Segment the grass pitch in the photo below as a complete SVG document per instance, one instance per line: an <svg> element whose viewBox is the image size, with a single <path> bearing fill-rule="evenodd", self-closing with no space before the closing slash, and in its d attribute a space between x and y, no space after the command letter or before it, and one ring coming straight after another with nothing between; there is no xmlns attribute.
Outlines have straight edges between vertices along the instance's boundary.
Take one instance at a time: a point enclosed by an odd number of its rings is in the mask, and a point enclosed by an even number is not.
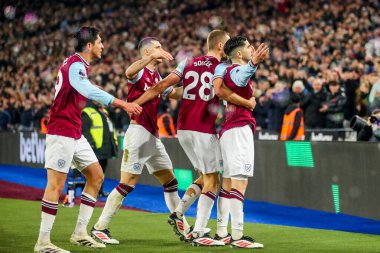
<svg viewBox="0 0 380 253"><path fill-rule="evenodd" d="M264 244L265 248L259 251L264 253L323 252L333 253L337 252L348 253L380 252L380 236L332 231L247 223L245 227L245 234L253 236L259 242ZM217 248L195 247L179 241L172 231L170 226L166 222L168 214L162 214L120 210L112 221L110 228L114 237L120 240L121 244L113 246L109 244L102 252L128 253L141 252L249 252L254 250L240 249L232 249L226 246ZM0 252L32 252L37 239L40 222L40 202L8 199L0 199ZM52 234L52 240L56 245L72 252L93 252L93 250L70 244L69 239L75 225L78 212L78 205L74 208L64 208L60 206ZM95 208L93 217L88 228L92 226L101 213L101 208ZM209 227L215 231L216 224L215 220L210 220ZM194 219L189 218L189 223L194 223Z"/></svg>

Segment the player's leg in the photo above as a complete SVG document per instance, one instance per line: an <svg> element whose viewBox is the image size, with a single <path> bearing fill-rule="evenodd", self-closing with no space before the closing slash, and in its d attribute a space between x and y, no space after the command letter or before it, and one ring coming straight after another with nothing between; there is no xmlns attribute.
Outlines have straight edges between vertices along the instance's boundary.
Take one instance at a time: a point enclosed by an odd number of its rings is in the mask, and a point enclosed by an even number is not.
<svg viewBox="0 0 380 253"><path fill-rule="evenodd" d="M143 127L136 125L131 125L125 134L124 143L124 149L121 167L121 177L120 182L111 192L108 197L100 217L94 226L91 232L93 237L107 244L119 244L119 240L113 239L109 230L109 225L112 218L119 209L123 201L134 189L142 172L145 163L152 152L152 148L155 144L149 141L149 137L150 133L146 131Z"/></svg>
<svg viewBox="0 0 380 253"><path fill-rule="evenodd" d="M45 164L45 168L47 168L47 184L41 206L41 220L40 231L38 239L34 249L35 252L46 252L50 251L59 252L68 252L53 245L50 241L50 233L53 227L58 208L58 203L59 197L64 187L67 176L73 157L75 151L73 147L75 146L76 140L72 138L47 134L46 137Z"/></svg>
<svg viewBox="0 0 380 253"><path fill-rule="evenodd" d="M99 190L104 180L104 177L102 169L91 147L85 138L82 136L77 142L73 160L73 162L78 170L86 177L86 183L81 195L81 201L76 227L70 239L71 243L95 249L104 248L104 244L97 242L88 235L87 230L87 226L92 216Z"/></svg>
<svg viewBox="0 0 380 253"><path fill-rule="evenodd" d="M178 130L177 136L181 146L192 164L194 168L194 170L199 172L200 177L191 184L186 191L175 211L177 216L181 218L200 195L202 191L203 187L203 177L201 172L199 171L200 165L199 161L195 152L194 139L194 132L185 130Z"/></svg>
<svg viewBox="0 0 380 253"><path fill-rule="evenodd" d="M244 198L245 191L248 184L247 178L241 177L243 178L236 177L231 178L230 204L231 208L230 210L231 214L231 229L232 239L235 240L240 239L243 235L244 214L243 210Z"/></svg>
<svg viewBox="0 0 380 253"><path fill-rule="evenodd" d="M178 194L178 182L174 175L173 170L173 166L171 161L161 140L156 138L152 136L154 138L156 150L150 159L146 163L149 173L153 174L160 182L164 189L164 194L165 202L171 214L175 212L174 211L180 202L180 198ZM178 218L173 230L179 235L181 235L188 231L190 227L185 218L183 217L179 222ZM168 222L172 225L169 217Z"/></svg>
<svg viewBox="0 0 380 253"><path fill-rule="evenodd" d="M197 213L197 217L194 229L194 232L203 233L204 229L206 228L209 217L211 213L212 207L213 207L218 187L219 181L218 173L216 171L215 173L205 174L203 175L204 179L204 185L201 196L200 197L198 202Z"/></svg>
<svg viewBox="0 0 380 253"><path fill-rule="evenodd" d="M125 171L121 171L121 177L120 182L111 192L108 197L105 205L99 218L97 222L92 229L91 233L93 237L98 239L105 243L110 244L119 244L119 240L113 239L109 230L109 225L113 217L119 209L127 195L133 191L138 181L139 175L133 174Z"/></svg>
<svg viewBox="0 0 380 253"><path fill-rule="evenodd" d="M199 198L197 209L197 215L193 233L193 245L199 245L220 246L224 245L224 243L211 238L209 229L206 228L210 217L212 208L213 208L219 184L219 172L221 169L221 160L219 140L216 135L206 134L198 134L194 141L195 141L195 149L197 153L198 160L200 161L200 168L203 174L204 181L204 185L201 196Z"/></svg>
<svg viewBox="0 0 380 253"><path fill-rule="evenodd" d="M178 183L177 179L176 179L172 169L162 169L164 170L160 170L153 172L153 174L163 187L164 189L164 194L165 202L170 212L173 212L177 206L180 200L178 193Z"/></svg>
<svg viewBox="0 0 380 253"><path fill-rule="evenodd" d="M56 171L51 169L47 169L47 184L41 205L41 222L39 236L33 252L48 252L48 250L56 250L56 252L64 253L69 252L59 248L52 244L50 240L50 234L57 214L58 208L58 203L59 197L64 187L67 176L67 173Z"/></svg>
<svg viewBox="0 0 380 253"><path fill-rule="evenodd" d="M176 215L181 218L191 206L200 195L202 193L203 185L203 176L200 172L200 177L191 184L187 189L184 195L175 210Z"/></svg>
<svg viewBox="0 0 380 253"><path fill-rule="evenodd" d="M230 210L230 199L231 179L229 178L225 177L225 172L223 175L222 182L222 186L219 193L218 198L217 207L217 230L216 234L214 238L216 240L222 241L226 244L229 244L231 240L231 235L229 234L227 229L228 225Z"/></svg>
<svg viewBox="0 0 380 253"><path fill-rule="evenodd" d="M244 204L244 196L248 183L248 178L253 176L254 164L254 145L252 129L248 126L234 128L226 131L222 137L221 142L223 150L223 154L226 154L225 161L227 175L231 177L230 203L231 225L232 234L231 243L231 247L248 248L263 248L262 244L258 243L252 238L244 235L243 231L244 223L244 214L243 210Z"/></svg>

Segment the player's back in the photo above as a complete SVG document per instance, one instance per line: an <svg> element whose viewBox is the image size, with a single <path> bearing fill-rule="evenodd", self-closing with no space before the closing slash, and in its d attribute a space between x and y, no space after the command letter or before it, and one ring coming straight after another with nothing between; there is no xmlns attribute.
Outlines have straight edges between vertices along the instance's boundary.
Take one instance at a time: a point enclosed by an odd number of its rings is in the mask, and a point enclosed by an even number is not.
<svg viewBox="0 0 380 253"><path fill-rule="evenodd" d="M47 127L47 134L64 136L79 139L82 134L82 124L81 120L82 110L87 102L87 98L83 96L71 86L69 78L69 70L72 72L77 64L84 65L86 73L83 72L83 65L77 74L82 78L87 78L89 65L80 55L77 53L64 60L59 69L55 89L55 96L54 101L50 109L49 121Z"/></svg>
<svg viewBox="0 0 380 253"><path fill-rule="evenodd" d="M127 101L131 102L135 100L143 94L147 90L153 86L162 79L157 70L151 70L145 66L138 74L134 81L128 81L128 90ZM142 126L153 135L156 136L158 135L157 119L158 117L158 108L160 101L160 96L159 96L141 106L144 108L140 115L132 115L131 118L132 120L136 120L136 122Z"/></svg>
<svg viewBox="0 0 380 253"><path fill-rule="evenodd" d="M221 135L226 131L230 129L235 127L239 127L247 125L251 125L252 129L255 130L256 125L256 121L251 112L247 108L235 105L227 102L226 110L226 115L225 120L222 125L220 135ZM226 68L226 73L224 79L225 85L234 92L242 97L246 99L250 99L253 94L253 89L251 84L251 80L248 81L248 84L242 87L237 85L233 80L231 76L231 71L235 68L239 66L238 64L234 64Z"/></svg>
<svg viewBox="0 0 380 253"><path fill-rule="evenodd" d="M212 84L213 75L216 67L220 62L218 59L212 56L200 56L187 60L186 64L183 70L182 78L183 86L183 93L181 105L179 113L177 126L179 130L190 130L205 133L215 134L216 132L215 122L219 108L219 100L214 91Z"/></svg>

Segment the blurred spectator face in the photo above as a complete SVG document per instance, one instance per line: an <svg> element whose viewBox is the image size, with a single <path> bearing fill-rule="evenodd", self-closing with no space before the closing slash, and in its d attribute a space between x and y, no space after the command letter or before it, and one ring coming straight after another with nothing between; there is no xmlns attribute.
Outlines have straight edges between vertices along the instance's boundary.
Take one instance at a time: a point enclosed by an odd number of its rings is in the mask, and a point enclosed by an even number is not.
<svg viewBox="0 0 380 253"><path fill-rule="evenodd" d="M380 57L376 57L378 58L375 58L374 62L374 66L375 72L376 70L379 74L380 70Z"/></svg>
<svg viewBox="0 0 380 253"><path fill-rule="evenodd" d="M293 93L299 94L303 93L304 89L304 85L303 85L302 81L298 80L294 82L292 88Z"/></svg>
<svg viewBox="0 0 380 253"><path fill-rule="evenodd" d="M269 82L266 80L259 82L259 88L261 91L265 91L269 89Z"/></svg>
<svg viewBox="0 0 380 253"><path fill-rule="evenodd" d="M24 102L24 106L25 110L29 110L31 108L31 104L30 100L25 100Z"/></svg>
<svg viewBox="0 0 380 253"><path fill-rule="evenodd" d="M317 78L317 79L314 80L312 84L313 90L316 92L320 92L322 88L322 80Z"/></svg>
<svg viewBox="0 0 380 253"><path fill-rule="evenodd" d="M330 84L329 87L331 93L334 94L338 93L339 89L340 89L340 85L337 83L332 83L334 84Z"/></svg>

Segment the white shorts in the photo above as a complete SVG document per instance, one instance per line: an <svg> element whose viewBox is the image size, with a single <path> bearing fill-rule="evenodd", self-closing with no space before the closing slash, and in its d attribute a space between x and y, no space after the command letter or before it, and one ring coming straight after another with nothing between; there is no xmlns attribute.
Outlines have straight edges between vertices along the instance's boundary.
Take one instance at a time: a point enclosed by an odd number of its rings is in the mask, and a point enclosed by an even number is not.
<svg viewBox="0 0 380 253"><path fill-rule="evenodd" d="M221 143L222 154L224 165L224 170L223 177L228 178L233 178L242 179L246 177L252 177L254 172L254 138L252 130L250 126L246 125L247 126L233 128L225 132L220 139Z"/></svg>
<svg viewBox="0 0 380 253"><path fill-rule="evenodd" d="M146 165L150 174L152 174L157 171L168 169L173 169L172 163L169 157L161 140L154 136L141 125L131 124L125 134L124 141L124 150L122 162L121 167L121 171L127 172L133 174L141 174L143 169L144 165Z"/></svg>
<svg viewBox="0 0 380 253"><path fill-rule="evenodd" d="M67 173L72 165L77 169L81 171L88 166L99 161L98 160L89 143L83 135L77 140L73 138L62 136L55 135L51 135L47 134L46 137L45 162L45 168L49 168L60 172Z"/></svg>
<svg viewBox="0 0 380 253"><path fill-rule="evenodd" d="M218 172L222 169L223 162L221 152L219 140L216 134L203 133L195 131L185 130L177 130L177 136L179 141L187 156L196 170L200 171L204 174L208 174Z"/></svg>

